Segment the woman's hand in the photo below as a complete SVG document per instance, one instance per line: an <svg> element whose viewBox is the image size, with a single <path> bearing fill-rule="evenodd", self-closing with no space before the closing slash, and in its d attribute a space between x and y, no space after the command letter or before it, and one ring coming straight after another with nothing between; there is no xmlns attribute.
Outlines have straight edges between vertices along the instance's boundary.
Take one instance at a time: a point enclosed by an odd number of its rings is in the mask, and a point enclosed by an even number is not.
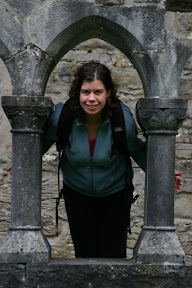
<svg viewBox="0 0 192 288"><path fill-rule="evenodd" d="M175 182L174 191L177 192L182 189L181 187L183 184L183 180L180 176L184 173L182 172L175 172Z"/></svg>
<svg viewBox="0 0 192 288"><path fill-rule="evenodd" d="M11 176L12 173L12 165L10 166L6 169L7 173L8 171Z"/></svg>

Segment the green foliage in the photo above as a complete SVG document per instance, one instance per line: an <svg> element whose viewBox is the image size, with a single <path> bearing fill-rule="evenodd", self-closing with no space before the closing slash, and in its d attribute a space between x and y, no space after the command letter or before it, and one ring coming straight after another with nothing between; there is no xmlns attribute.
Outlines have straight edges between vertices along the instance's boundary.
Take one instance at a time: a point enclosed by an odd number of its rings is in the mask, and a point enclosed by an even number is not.
<svg viewBox="0 0 192 288"><path fill-rule="evenodd" d="M166 10L171 11L190 12L192 12L192 1L190 0L166 0L165 3Z"/></svg>

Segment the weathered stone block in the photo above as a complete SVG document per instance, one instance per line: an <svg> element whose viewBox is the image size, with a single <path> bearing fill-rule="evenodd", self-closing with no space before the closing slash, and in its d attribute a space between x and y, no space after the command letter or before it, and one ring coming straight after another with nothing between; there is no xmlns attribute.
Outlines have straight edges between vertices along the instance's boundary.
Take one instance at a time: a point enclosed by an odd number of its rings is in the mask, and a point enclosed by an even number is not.
<svg viewBox="0 0 192 288"><path fill-rule="evenodd" d="M19 52L22 48L24 42L22 34L22 24L21 19L18 18L14 11L1 1L0 8L0 16L1 20L0 33L0 51L1 57L4 61L5 60L13 54L15 54Z"/></svg>
<svg viewBox="0 0 192 288"><path fill-rule="evenodd" d="M22 15L24 15L28 13L32 10L36 8L34 7L40 6L44 0L28 0L27 3L26 2L24 6L22 1L14 0L4 0L4 2L6 2L8 4L15 10Z"/></svg>
<svg viewBox="0 0 192 288"><path fill-rule="evenodd" d="M26 288L26 278L25 280L26 272L26 266L21 264L2 264L1 262L0 267L0 287L3 288Z"/></svg>
<svg viewBox="0 0 192 288"><path fill-rule="evenodd" d="M90 287L97 288L95 287L104 288L108 287L113 288L125 288L129 287L142 288L151 288L155 287L162 288L190 288L192 284L192 269L191 262L187 265L168 265L170 264L162 265L136 265L133 261L109 259L107 260L101 259L96 260L90 259L71 260L52 261L47 265L27 265L26 270L27 285L31 288L39 287L60 288L66 287L75 288L85 288Z"/></svg>

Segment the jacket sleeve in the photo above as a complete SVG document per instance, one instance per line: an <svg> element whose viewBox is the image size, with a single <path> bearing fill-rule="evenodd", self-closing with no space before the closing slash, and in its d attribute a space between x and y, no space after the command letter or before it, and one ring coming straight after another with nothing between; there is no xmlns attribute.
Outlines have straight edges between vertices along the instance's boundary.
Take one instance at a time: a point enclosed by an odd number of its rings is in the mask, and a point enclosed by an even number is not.
<svg viewBox="0 0 192 288"><path fill-rule="evenodd" d="M133 118L132 114L130 110L127 106L123 105L124 106L126 106L123 109L124 113L125 123L126 134L127 148L130 155L139 166L145 171L146 171L147 156L146 141L144 141L139 138L138 137L138 133L136 124Z"/></svg>
<svg viewBox="0 0 192 288"><path fill-rule="evenodd" d="M48 120L45 126L44 133L42 139L42 155L44 155L49 149L57 140L57 129L59 118L63 105L64 104L60 103L55 106L55 110L51 115Z"/></svg>

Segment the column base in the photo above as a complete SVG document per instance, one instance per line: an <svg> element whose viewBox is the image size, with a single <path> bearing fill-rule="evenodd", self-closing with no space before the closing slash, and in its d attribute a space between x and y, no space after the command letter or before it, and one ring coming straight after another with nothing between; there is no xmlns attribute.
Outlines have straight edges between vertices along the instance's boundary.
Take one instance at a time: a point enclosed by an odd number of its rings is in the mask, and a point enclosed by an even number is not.
<svg viewBox="0 0 192 288"><path fill-rule="evenodd" d="M167 262L168 263L174 263L183 264L185 261L185 254L182 248L175 231L174 227L158 227L144 226L144 227L141 233L134 249L134 258L137 263L146 264L152 264L150 263L158 264Z"/></svg>
<svg viewBox="0 0 192 288"><path fill-rule="evenodd" d="M48 262L50 258L50 250L51 252L50 246L42 230L31 231L29 230L9 230L9 231L2 246L0 248L0 263L33 263Z"/></svg>

